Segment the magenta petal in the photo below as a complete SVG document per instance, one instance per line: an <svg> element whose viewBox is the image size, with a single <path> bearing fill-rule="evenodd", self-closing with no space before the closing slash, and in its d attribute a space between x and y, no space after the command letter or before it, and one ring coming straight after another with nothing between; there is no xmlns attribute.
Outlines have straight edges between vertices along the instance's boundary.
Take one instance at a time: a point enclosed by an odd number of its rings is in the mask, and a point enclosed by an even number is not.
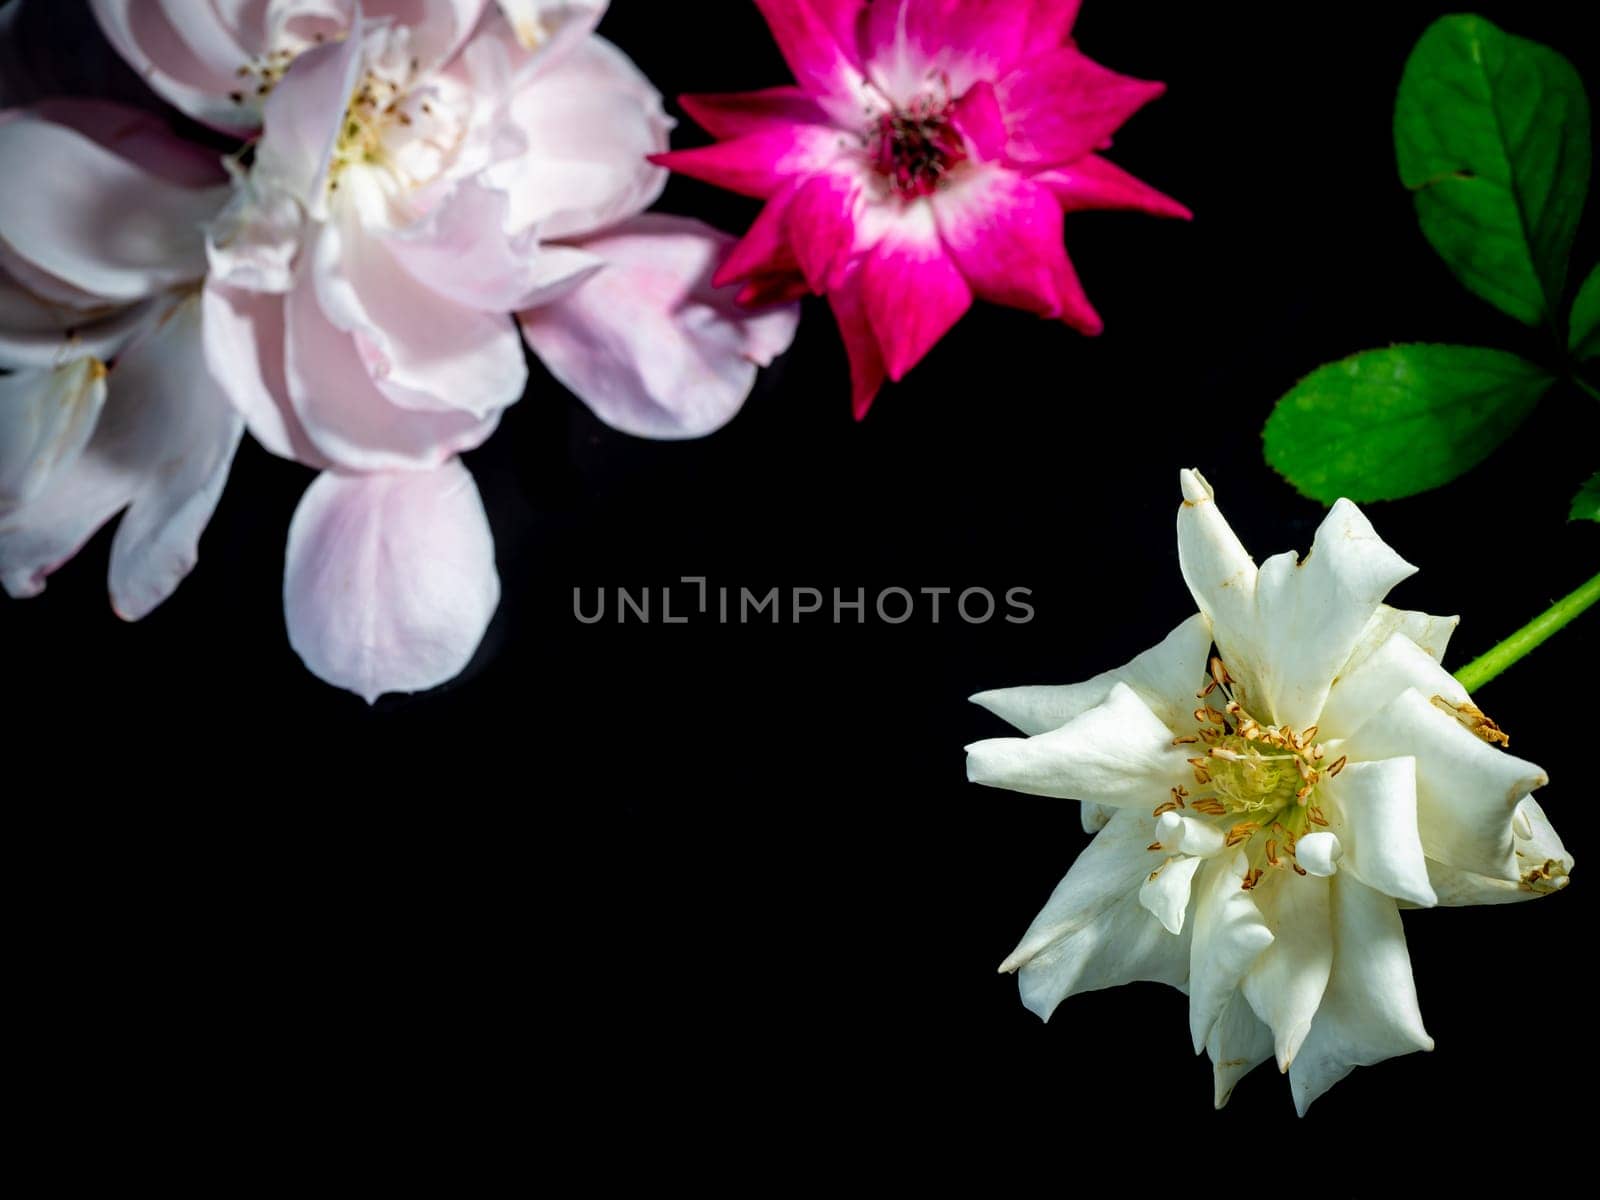
<svg viewBox="0 0 1600 1200"><path fill-rule="evenodd" d="M1062 303L1056 287L1067 261L1063 244L1062 211L1048 190L1012 172L995 167L971 172L932 198L943 243L979 298L1053 317L1062 316Z"/></svg>
<svg viewBox="0 0 1600 1200"><path fill-rule="evenodd" d="M937 81L953 96L959 96L979 80L1000 78L1026 56L1031 8L1030 0L878 0L868 10L861 31L868 75L895 102L906 105L927 92L931 81Z"/></svg>
<svg viewBox="0 0 1600 1200"><path fill-rule="evenodd" d="M1060 303L1060 319L1070 327L1087 336L1098 336L1103 330L1103 321L1090 302L1068 257L1064 253L1057 267L1055 290Z"/></svg>
<svg viewBox="0 0 1600 1200"><path fill-rule="evenodd" d="M714 285L720 287L761 276L776 274L792 274L800 268L788 239L787 224L788 210L798 189L787 185L767 202L743 238L739 240L718 268L713 279Z"/></svg>
<svg viewBox="0 0 1600 1200"><path fill-rule="evenodd" d="M1135 79L1106 69L1075 50L1068 47L1027 63L1000 82L996 92L1010 132L1007 152L1013 162L1028 164L1064 164L1105 146L1110 136L1139 108L1165 91L1165 84Z"/></svg>
<svg viewBox="0 0 1600 1200"><path fill-rule="evenodd" d="M867 256L862 275L862 288L867 317L880 347L889 378L897 382L928 353L970 307L974 294L936 236L917 236L894 232L878 243Z"/></svg>
<svg viewBox="0 0 1600 1200"><path fill-rule="evenodd" d="M305 493L291 523L285 564L284 605L290 643L315 676L373 701L387 692L419 692L450 680L468 666L498 605L500 592L492 535L476 485L460 460L452 459L429 471L358 475L322 474Z"/></svg>
<svg viewBox="0 0 1600 1200"><path fill-rule="evenodd" d="M828 297L837 321L849 360L852 386L852 411L857 420L864 419L887 376L883 356L867 315L862 279L865 269L858 263L847 270L836 287L831 290Z"/></svg>
<svg viewBox="0 0 1600 1200"><path fill-rule="evenodd" d="M811 176L797 189L787 215L788 240L812 290L821 294L834 285L855 251L857 238L856 215L860 188L854 180L842 174L825 173Z"/></svg>
<svg viewBox="0 0 1600 1200"><path fill-rule="evenodd" d="M1025 44L1032 52L1037 53L1062 46L1069 37L1081 6L1081 0L1033 0Z"/></svg>
<svg viewBox="0 0 1600 1200"><path fill-rule="evenodd" d="M770 198L788 179L824 168L839 155L837 130L821 126L774 126L763 131L704 147L663 153L650 156L652 162L697 179L743 194L763 199Z"/></svg>
<svg viewBox="0 0 1600 1200"><path fill-rule="evenodd" d="M692 119L713 136L719 138L733 138L769 130L775 126L802 124L828 124L828 117L809 94L799 87L788 86L741 93L680 95L679 102Z"/></svg>
<svg viewBox="0 0 1600 1200"><path fill-rule="evenodd" d="M1102 157L1090 154L1065 165L1047 169L1031 176L1035 182L1051 190L1064 212L1091 210L1124 210L1139 211L1163 217L1191 220L1192 214L1188 208L1146 184Z"/></svg>
<svg viewBox="0 0 1600 1200"><path fill-rule="evenodd" d="M835 36L834 30L813 5L799 0L754 0L767 22L782 54L802 88L814 96L836 119L849 120L859 116L866 91L866 82L857 64ZM836 8L832 4L819 7Z"/></svg>
<svg viewBox="0 0 1600 1200"><path fill-rule="evenodd" d="M798 0L813 11L829 31L840 48L853 65L861 66L861 34L864 14L872 0Z"/></svg>
<svg viewBox="0 0 1600 1200"><path fill-rule="evenodd" d="M986 80L974 85L956 104L953 113L954 123L980 158L987 160L999 160L1004 157L1009 136L993 85Z"/></svg>

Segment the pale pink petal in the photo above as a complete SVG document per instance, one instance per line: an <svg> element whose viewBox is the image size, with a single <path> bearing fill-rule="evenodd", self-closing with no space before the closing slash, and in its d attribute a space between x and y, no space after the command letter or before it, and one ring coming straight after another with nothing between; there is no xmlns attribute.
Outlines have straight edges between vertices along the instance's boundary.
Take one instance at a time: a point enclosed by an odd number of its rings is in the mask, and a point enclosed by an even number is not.
<svg viewBox="0 0 1600 1200"><path fill-rule="evenodd" d="M240 175L226 206L206 228L206 248L209 278L246 290L282 294L292 286L295 263L301 249L307 223L301 203L284 190L263 186L255 173Z"/></svg>
<svg viewBox="0 0 1600 1200"><path fill-rule="evenodd" d="M465 411L431 412L420 407L434 399L418 395L412 399L417 408L401 408L374 383L353 338L327 320L309 271L305 271L285 299L286 332L285 381L292 407L310 441L327 460L349 470L376 471L432 468L487 439L498 423L498 410L479 418Z"/></svg>
<svg viewBox="0 0 1600 1200"><path fill-rule="evenodd" d="M500 6L522 48L533 54L562 53L592 31L607 9L609 0L499 0Z"/></svg>
<svg viewBox="0 0 1600 1200"><path fill-rule="evenodd" d="M856 251L856 226L860 195L860 185L849 175L829 172L815 175L804 181L796 191L787 213L786 226L789 243L812 289L820 295L836 284Z"/></svg>
<svg viewBox="0 0 1600 1200"><path fill-rule="evenodd" d="M732 138L792 125L826 125L830 120L810 94L798 87L785 86L741 93L697 94L679 96L679 102L692 119L716 138Z"/></svg>
<svg viewBox="0 0 1600 1200"><path fill-rule="evenodd" d="M838 14L830 12L827 20L815 5L790 0L754 0L768 23L779 49L798 81L837 122L853 124L881 105L858 66L852 46L849 54L835 35Z"/></svg>
<svg viewBox="0 0 1600 1200"><path fill-rule="evenodd" d="M90 310L48 301L23 286L8 273L9 262L0 267L0 369L51 369L73 360L91 357L106 361L112 358L150 316L153 300L122 307L96 306ZM0 261L7 257L0 249Z"/></svg>
<svg viewBox="0 0 1600 1200"><path fill-rule="evenodd" d="M865 417L887 377L883 355L868 318L863 283L864 266L858 262L845 271L837 285L829 291L828 298L839 328L849 360L852 388L852 411L858 421Z"/></svg>
<svg viewBox="0 0 1600 1200"><path fill-rule="evenodd" d="M480 419L517 401L527 384L526 364L514 325L505 311L489 312L467 307L427 286L400 264L387 241L363 228L353 206L320 230L309 267L323 315L338 329L351 336L374 386L394 403L404 408L446 413L467 412Z"/></svg>
<svg viewBox="0 0 1600 1200"><path fill-rule="evenodd" d="M227 179L220 152L177 136L165 122L148 113L105 100L73 97L49 99L31 106L27 111L38 118L77 131L94 142L157 177L182 187L199 188L223 184Z"/></svg>
<svg viewBox="0 0 1600 1200"><path fill-rule="evenodd" d="M136 413L137 427L121 445L96 437L95 448L144 457L145 476L113 538L109 574L112 607L124 620L137 621L164 602L197 564L199 540L219 501L244 427L205 365L200 298L190 297L146 338L132 345L117 361L102 430L114 438L125 413Z"/></svg>
<svg viewBox="0 0 1600 1200"><path fill-rule="evenodd" d="M222 129L243 132L255 127L255 109L232 99L230 94L240 90L241 81L236 72L250 60L256 48L237 44L237 30L220 21L210 5L192 0L181 0L181 9L171 0L90 0L91 6L111 44L159 95L193 118Z"/></svg>
<svg viewBox="0 0 1600 1200"><path fill-rule="evenodd" d="M284 580L285 614L290 643L315 676L374 702L384 693L421 691L449 681L469 664L500 601L492 535L481 499L469 471L455 458L427 471L359 475L321 474L304 495L290 526Z"/></svg>
<svg viewBox="0 0 1600 1200"><path fill-rule="evenodd" d="M332 465L309 438L290 400L285 375L285 304L282 296L249 292L208 279L202 298L206 362L214 379L245 422L250 433L269 452L319 469Z"/></svg>
<svg viewBox="0 0 1600 1200"><path fill-rule="evenodd" d="M75 287L112 301L133 301L205 273L202 225L220 208L227 195L223 189L188 189L151 175L72 130L22 114L0 126L0 238L33 265Z"/></svg>
<svg viewBox="0 0 1600 1200"><path fill-rule="evenodd" d="M940 242L930 214L889 232L870 251L862 272L862 287L867 316L882 353L889 378L898 383L970 308L974 294Z"/></svg>
<svg viewBox="0 0 1600 1200"><path fill-rule="evenodd" d="M505 233L509 202L504 194L468 179L421 222L386 239L388 248L402 268L430 289L462 306L496 314L538 306L576 287L603 265L601 260L574 246L541 245L537 227L514 235Z"/></svg>
<svg viewBox="0 0 1600 1200"><path fill-rule="evenodd" d="M328 211L328 181L331 161L363 61L361 38L356 33L339 41L318 45L299 55L266 101L263 110L263 133L257 145L254 171L257 184L264 193L283 192L296 199L315 220L326 219Z"/></svg>
<svg viewBox="0 0 1600 1200"><path fill-rule="evenodd" d="M510 117L528 145L523 155L493 168L486 179L513 198L509 226L515 232L537 224L542 236L552 239L585 235L627 219L649 208L665 186L666 172L649 159L667 148L672 125L657 91L624 54L601 38L586 38L551 67L535 72L519 86L510 106Z"/></svg>
<svg viewBox="0 0 1600 1200"><path fill-rule="evenodd" d="M31 369L0 377L0 513L19 507L41 494L57 473L74 464L95 428L106 397L105 367L96 359L84 358L54 369Z"/></svg>
<svg viewBox="0 0 1600 1200"><path fill-rule="evenodd" d="M361 7L368 20L388 18L408 30L412 48L417 58L419 72L426 74L448 62L476 28L489 0L363 0Z"/></svg>
<svg viewBox="0 0 1600 1200"><path fill-rule="evenodd" d="M1164 92L1165 84L1140 80L1109 71L1072 48L1064 48L1026 63L997 84L997 95L1010 132L1007 155L1016 163L1056 165L1070 162L1105 146L1113 133L1142 106Z"/></svg>
<svg viewBox="0 0 1600 1200"><path fill-rule="evenodd" d="M1066 165L1048 168L1031 176L1034 181L1050 189L1065 212L1089 210L1132 210L1163 217L1190 219L1192 215L1186 207L1139 180L1099 155L1088 154Z"/></svg>
<svg viewBox="0 0 1600 1200"><path fill-rule="evenodd" d="M635 435L665 439L703 436L722 426L739 410L754 384L758 369L788 348L797 326L798 310L792 306L752 313L738 304L731 289L712 286L712 271L734 240L693 220L648 214L608 234L586 241L583 248L609 264L570 296L521 316L527 342L555 377L587 403L609 425Z"/></svg>
<svg viewBox="0 0 1600 1200"><path fill-rule="evenodd" d="M13 597L37 595L49 574L71 558L97 529L124 507L129 509L113 541L109 582L114 609L127 620L138 620L167 598L195 564L199 538L218 500L243 428L203 365L198 300L185 301L121 358L108 383L110 396L94 434L75 461L58 472L36 498L0 520L0 582Z"/></svg>

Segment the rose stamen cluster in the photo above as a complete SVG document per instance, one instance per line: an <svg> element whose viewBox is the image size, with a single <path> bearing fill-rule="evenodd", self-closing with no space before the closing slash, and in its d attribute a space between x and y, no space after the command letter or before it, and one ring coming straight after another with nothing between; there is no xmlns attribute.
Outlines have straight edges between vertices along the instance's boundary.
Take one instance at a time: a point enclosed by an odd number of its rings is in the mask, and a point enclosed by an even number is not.
<svg viewBox="0 0 1600 1200"><path fill-rule="evenodd" d="M1218 656L1210 658L1210 680L1195 696L1203 701L1220 691L1225 705L1221 710L1208 703L1193 710L1198 731L1172 739L1175 746L1204 745L1207 752L1187 760L1192 769L1196 792L1180 785L1171 789L1171 797L1152 811L1158 822L1158 838L1147 847L1151 852L1167 849L1162 836L1183 838L1182 811L1208 818L1246 817L1241 820L1206 826L1220 833L1222 848L1244 848L1251 868L1240 881L1244 891L1256 888L1267 869L1291 869L1300 877L1309 874L1294 858L1300 837L1330 824L1314 797L1322 778L1337 776L1347 761L1342 757L1326 765L1326 749L1316 741L1317 726L1300 731L1261 723L1244 709L1238 697L1243 690ZM1159 868L1150 875L1151 882L1159 876Z"/></svg>
<svg viewBox="0 0 1600 1200"><path fill-rule="evenodd" d="M906 109L896 109L881 115L867 133L873 167L886 180L890 190L904 201L911 201L931 194L943 184L952 171L968 158L966 142L954 124L953 103L947 98L930 96L919 99Z"/></svg>

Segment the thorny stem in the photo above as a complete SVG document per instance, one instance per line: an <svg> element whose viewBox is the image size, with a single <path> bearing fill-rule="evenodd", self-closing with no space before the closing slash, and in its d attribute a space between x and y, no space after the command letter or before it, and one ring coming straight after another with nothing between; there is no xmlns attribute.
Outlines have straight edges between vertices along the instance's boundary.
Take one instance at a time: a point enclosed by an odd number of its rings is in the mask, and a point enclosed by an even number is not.
<svg viewBox="0 0 1600 1200"><path fill-rule="evenodd" d="M1600 599L1600 574L1597 574L1498 644L1456 672L1455 677L1468 692L1475 691L1492 680L1537 647Z"/></svg>

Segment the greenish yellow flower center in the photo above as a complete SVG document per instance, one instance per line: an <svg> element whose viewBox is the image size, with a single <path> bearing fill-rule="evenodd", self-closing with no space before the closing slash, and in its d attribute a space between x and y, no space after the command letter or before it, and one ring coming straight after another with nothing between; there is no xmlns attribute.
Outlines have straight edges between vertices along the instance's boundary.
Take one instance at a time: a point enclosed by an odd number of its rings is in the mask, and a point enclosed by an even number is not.
<svg viewBox="0 0 1600 1200"><path fill-rule="evenodd" d="M1307 872L1293 860L1298 838L1329 823L1317 802L1317 788L1324 778L1338 774L1346 762L1343 758L1326 765L1324 748L1316 742L1316 726L1297 732L1287 726L1264 725L1245 709L1239 698L1240 689L1219 658L1211 659L1211 680L1197 696L1204 703L1194 711L1197 732L1177 738L1175 744L1192 745L1202 752L1189 759L1194 775L1194 788L1174 788L1170 799L1155 810L1156 816L1186 808L1197 817L1217 818L1227 847L1243 847L1252 866L1242 886L1253 889L1267 870L1288 867L1300 875ZM1208 701L1214 693L1221 693L1222 709Z"/></svg>

